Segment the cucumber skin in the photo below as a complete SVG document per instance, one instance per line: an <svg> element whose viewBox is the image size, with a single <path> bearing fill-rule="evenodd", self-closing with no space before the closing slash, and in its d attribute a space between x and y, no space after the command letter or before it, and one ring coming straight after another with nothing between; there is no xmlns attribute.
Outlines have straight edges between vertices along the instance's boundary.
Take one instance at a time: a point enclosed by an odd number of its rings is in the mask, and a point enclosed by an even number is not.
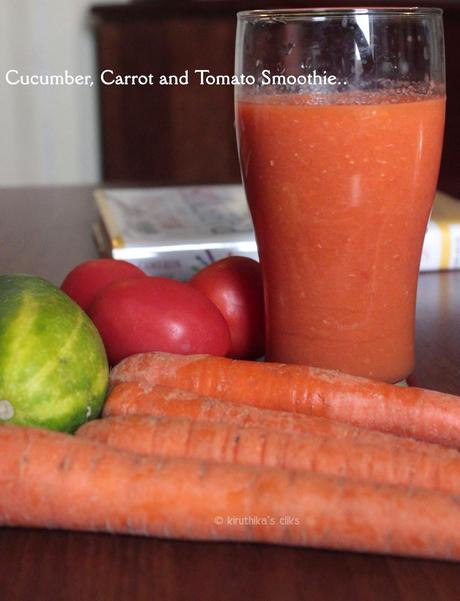
<svg viewBox="0 0 460 601"><path fill-rule="evenodd" d="M108 363L103 343L94 325L86 314L67 295L44 279L24 274L0 275L0 400L8 400L14 408L14 416L4 422L36 426L63 431L72 432L89 419L98 418L104 402L108 383Z"/></svg>

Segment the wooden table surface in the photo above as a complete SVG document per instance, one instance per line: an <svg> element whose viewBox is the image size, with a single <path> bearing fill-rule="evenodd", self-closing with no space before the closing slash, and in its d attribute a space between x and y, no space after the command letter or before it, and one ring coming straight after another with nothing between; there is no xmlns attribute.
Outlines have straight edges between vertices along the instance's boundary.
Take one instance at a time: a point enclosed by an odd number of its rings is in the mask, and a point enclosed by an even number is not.
<svg viewBox="0 0 460 601"><path fill-rule="evenodd" d="M252 544L200 543L159 540L128 536L1 528L0 533L0 601L147 600L229 600L260 599L265 601L298 599L332 601L457 601L460 597L460 564ZM58 284L69 269L80 261L97 256L91 237L90 227L95 215L90 190L82 188L0 190L0 273L25 272L42 276ZM460 272L424 274L420 278L417 325L417 368L412 380L418 385L460 394Z"/></svg>

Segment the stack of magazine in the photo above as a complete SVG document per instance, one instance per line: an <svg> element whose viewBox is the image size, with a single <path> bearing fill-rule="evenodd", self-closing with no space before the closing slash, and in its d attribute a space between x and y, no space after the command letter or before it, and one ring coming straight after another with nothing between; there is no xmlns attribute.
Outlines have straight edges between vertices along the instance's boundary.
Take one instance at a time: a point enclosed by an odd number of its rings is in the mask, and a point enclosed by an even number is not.
<svg viewBox="0 0 460 601"><path fill-rule="evenodd" d="M126 189L99 189L94 193L100 219L93 228L96 241L102 255L129 261L139 266L148 274L181 279L187 279L207 264L230 255L242 255L257 259L257 245L242 185L216 185ZM433 211L427 230L422 254L421 271L428 271L460 268L460 202L438 191Z"/></svg>

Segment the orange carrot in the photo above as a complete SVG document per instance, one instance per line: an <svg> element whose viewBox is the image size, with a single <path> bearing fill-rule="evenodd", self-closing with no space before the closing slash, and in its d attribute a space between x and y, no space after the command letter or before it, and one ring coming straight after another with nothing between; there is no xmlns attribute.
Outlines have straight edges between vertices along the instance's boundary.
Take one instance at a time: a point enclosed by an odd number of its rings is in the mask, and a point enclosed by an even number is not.
<svg viewBox="0 0 460 601"><path fill-rule="evenodd" d="M256 426L278 431L312 435L330 436L342 439L350 439L372 443L379 442L391 436L393 446L401 443L410 448L418 444L415 440L403 438L368 430L344 423L320 417L263 409L249 405L241 405L198 395L194 393L166 386L152 385L136 382L124 382L114 386L106 400L103 410L103 417L139 415L181 417L210 422L219 422L246 427Z"/></svg>
<svg viewBox="0 0 460 601"><path fill-rule="evenodd" d="M171 386L236 403L325 417L363 427L454 447L460 447L460 397L434 391L416 388L405 388L348 375L338 372L302 366L232 360L220 357L175 355L163 353L147 353L128 357L113 369L111 376L112 384L130 381L143 381L147 383Z"/></svg>
<svg viewBox="0 0 460 601"><path fill-rule="evenodd" d="M116 449L89 440L60 433L19 426L3 425L0 430L0 524L117 532L176 538L222 540L241 540L344 549L460 560L460 502L457 497L436 491L359 482L307 472L186 460L155 458Z"/></svg>
<svg viewBox="0 0 460 601"><path fill-rule="evenodd" d="M247 405L239 405L164 386L151 386L145 383L131 382L123 382L113 387L104 405L103 417L138 415L184 418L194 420L232 425L242 427L258 427L284 433L290 432L301 435L328 437L343 441L395 449L405 452L420 452L422 444L427 445L430 450L434 445L408 438L366 429L321 417L264 409ZM438 449L443 447L434 446Z"/></svg>
<svg viewBox="0 0 460 601"><path fill-rule="evenodd" d="M169 457L188 458L227 463L265 466L304 470L372 482L407 485L442 490L448 493L460 494L460 452L427 443L414 442L413 450L403 450L399 446L391 444L393 437L389 436L386 444L365 444L320 436L305 436L278 432L262 428L243 428L229 424L204 422L187 419L163 417L130 416L110 418L88 422L77 431L77 435L119 448L145 454Z"/></svg>

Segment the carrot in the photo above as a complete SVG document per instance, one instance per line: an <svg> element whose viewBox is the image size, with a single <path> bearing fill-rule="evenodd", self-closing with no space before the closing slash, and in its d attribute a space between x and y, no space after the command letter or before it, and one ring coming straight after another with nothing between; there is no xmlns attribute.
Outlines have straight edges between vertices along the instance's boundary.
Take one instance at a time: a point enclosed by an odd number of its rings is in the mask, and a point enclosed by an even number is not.
<svg viewBox="0 0 460 601"><path fill-rule="evenodd" d="M236 403L324 417L353 424L365 428L387 432L453 447L460 447L460 397L434 391L409 387L405 388L352 376L338 372L302 366L232 360L220 357L175 355L163 353L147 353L128 357L113 369L111 376L112 385L120 382L135 381L171 386Z"/></svg>
<svg viewBox="0 0 460 601"><path fill-rule="evenodd" d="M0 524L117 532L174 538L254 541L460 560L460 502L457 497L436 491L359 482L306 472L213 463L195 460L155 458L120 450L95 442L66 434L19 426L3 425L0 429Z"/></svg>
<svg viewBox="0 0 460 601"><path fill-rule="evenodd" d="M262 428L242 428L234 425L165 417L130 416L110 418L88 422L77 431L77 435L119 448L145 454L198 459L228 463L266 466L305 470L366 481L405 485L442 490L448 493L460 494L460 454L455 450L426 443L414 442L413 450L402 450L399 446L391 444L393 437L389 436L388 444L365 444L320 436L306 436L278 432Z"/></svg>
<svg viewBox="0 0 460 601"><path fill-rule="evenodd" d="M364 429L348 424L320 417L263 409L248 405L240 405L165 386L133 382L124 382L114 386L107 398L103 410L103 417L138 415L181 417L210 422L221 422L246 427L256 426L278 431L302 434L326 436L362 442L377 443L390 439L393 446L401 445L409 449L416 448L419 443L415 440L403 438Z"/></svg>

